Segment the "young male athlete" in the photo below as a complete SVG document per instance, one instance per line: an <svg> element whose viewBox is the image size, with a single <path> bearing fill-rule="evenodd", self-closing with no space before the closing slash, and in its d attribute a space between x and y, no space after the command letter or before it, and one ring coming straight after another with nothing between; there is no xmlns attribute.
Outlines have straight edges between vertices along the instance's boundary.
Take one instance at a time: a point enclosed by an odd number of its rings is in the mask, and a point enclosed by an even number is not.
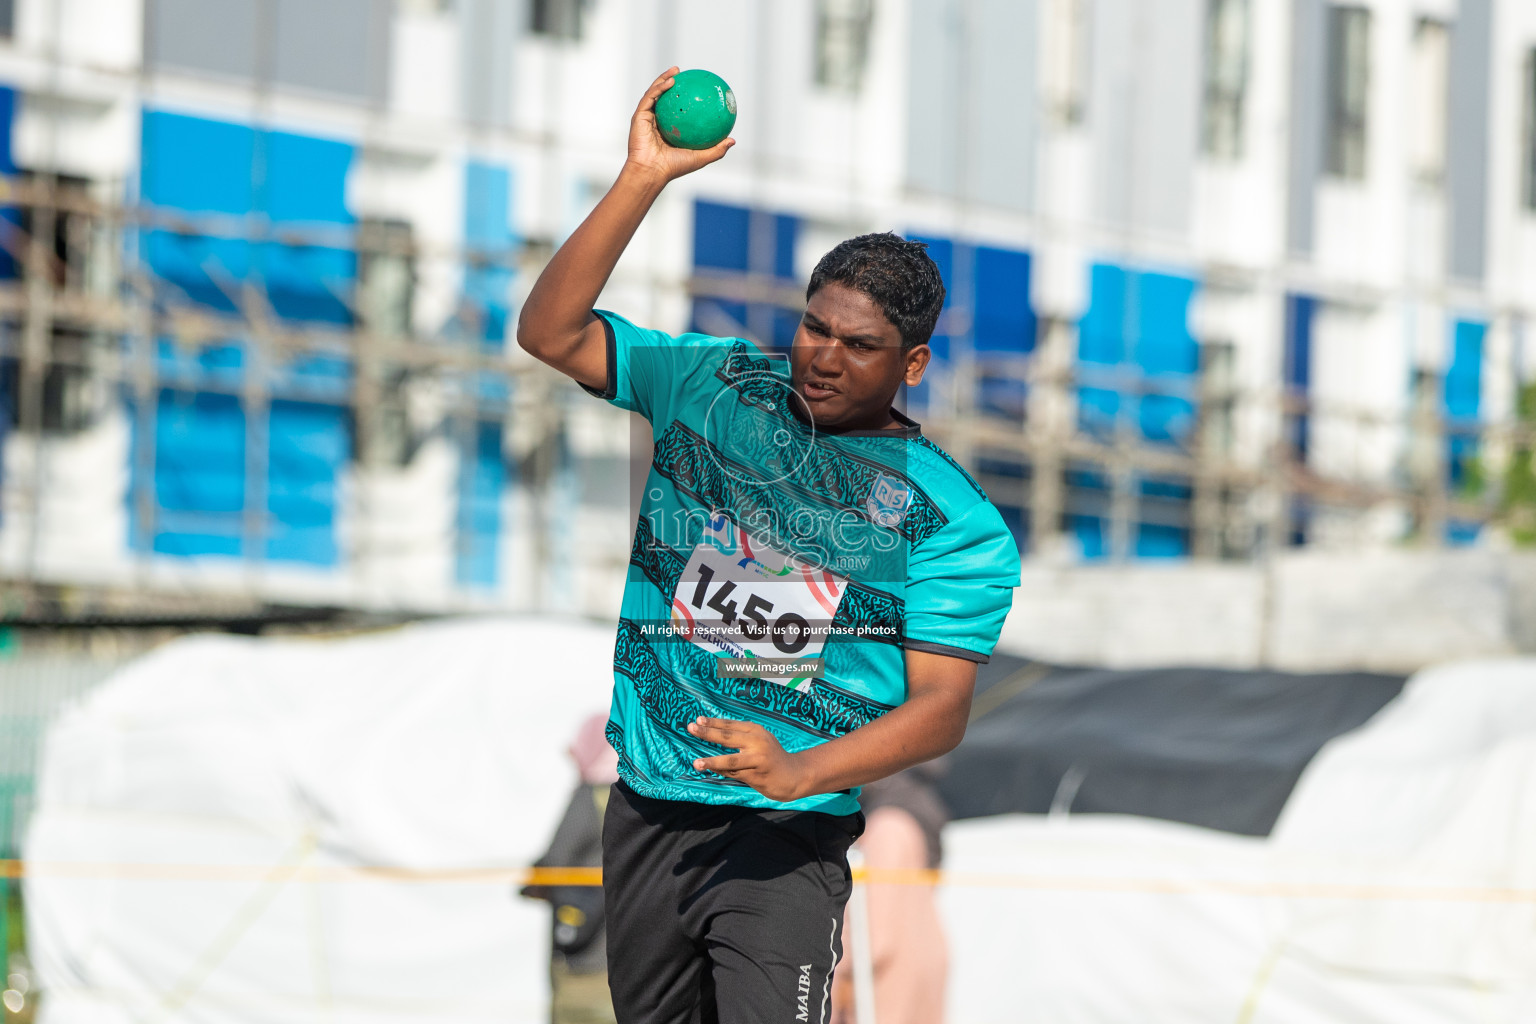
<svg viewBox="0 0 1536 1024"><path fill-rule="evenodd" d="M963 736L978 662L988 660L1018 581L1018 549L999 515L970 477L891 404L901 386L920 383L945 291L925 247L888 234L849 239L824 256L809 281L806 307L787 362L740 339L665 334L591 308L638 225L666 183L721 158L733 141L697 153L667 146L651 112L676 67L652 82L632 118L626 164L609 192L554 256L525 302L517 332L520 345L594 394L650 420L656 448L642 499L615 648L615 688L607 733L621 764L604 823L604 877L611 989L618 1021L628 1024L825 1021L850 880L846 850L862 829L856 788L951 750Z"/></svg>

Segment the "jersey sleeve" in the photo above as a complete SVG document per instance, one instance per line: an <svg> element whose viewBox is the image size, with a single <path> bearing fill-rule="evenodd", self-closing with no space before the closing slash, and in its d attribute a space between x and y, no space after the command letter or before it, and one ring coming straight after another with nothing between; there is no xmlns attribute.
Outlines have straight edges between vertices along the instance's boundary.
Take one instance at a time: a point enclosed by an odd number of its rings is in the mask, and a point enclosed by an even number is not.
<svg viewBox="0 0 1536 1024"><path fill-rule="evenodd" d="M622 316L602 310L594 310L605 329L607 350L607 382L603 391L580 384L589 393L627 411L639 413L654 424L670 423L684 391L692 385L708 386L708 379L728 350L729 340L701 334L686 334L675 337L662 331L640 328Z"/></svg>
<svg viewBox="0 0 1536 1024"><path fill-rule="evenodd" d="M903 647L985 663L989 660L1012 602L1012 591L1020 582L1018 545L994 505L982 500L963 516L951 522L915 547L908 559Z"/></svg>

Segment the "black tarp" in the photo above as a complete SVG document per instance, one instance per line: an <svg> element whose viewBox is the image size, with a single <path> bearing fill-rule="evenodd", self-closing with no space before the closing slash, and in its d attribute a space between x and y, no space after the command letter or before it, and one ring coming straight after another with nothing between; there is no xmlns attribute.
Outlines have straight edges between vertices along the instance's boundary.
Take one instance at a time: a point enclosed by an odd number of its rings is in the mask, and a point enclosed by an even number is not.
<svg viewBox="0 0 1536 1024"><path fill-rule="evenodd" d="M1115 813L1143 815L1255 836L1268 835L1304 767L1328 740L1362 725L1403 689L1404 677L1362 673L1307 674L1192 668L1171 668L1134 671L1054 667L1000 655L981 668L967 737L952 755L940 788L956 819L1018 812L1046 813L1055 805L1072 813Z"/></svg>

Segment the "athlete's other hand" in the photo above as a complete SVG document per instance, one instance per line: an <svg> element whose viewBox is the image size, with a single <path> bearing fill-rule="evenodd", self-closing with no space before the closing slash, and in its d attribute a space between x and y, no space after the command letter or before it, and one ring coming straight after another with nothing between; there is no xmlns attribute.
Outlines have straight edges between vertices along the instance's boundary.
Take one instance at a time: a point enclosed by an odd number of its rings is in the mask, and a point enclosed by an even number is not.
<svg viewBox="0 0 1536 1024"><path fill-rule="evenodd" d="M735 749L736 753L694 760L694 767L740 780L770 799L782 802L794 800L812 794L802 791L807 780L794 755L784 750L776 738L763 726L753 723L700 716L686 727L691 735L722 746Z"/></svg>
<svg viewBox="0 0 1536 1024"><path fill-rule="evenodd" d="M674 66L655 79L641 99L631 120L626 168L652 178L658 186L699 169L720 159L734 143L734 139L726 138L710 149L692 150L674 147L665 142L657 126L654 109L657 99L672 85L679 68Z"/></svg>

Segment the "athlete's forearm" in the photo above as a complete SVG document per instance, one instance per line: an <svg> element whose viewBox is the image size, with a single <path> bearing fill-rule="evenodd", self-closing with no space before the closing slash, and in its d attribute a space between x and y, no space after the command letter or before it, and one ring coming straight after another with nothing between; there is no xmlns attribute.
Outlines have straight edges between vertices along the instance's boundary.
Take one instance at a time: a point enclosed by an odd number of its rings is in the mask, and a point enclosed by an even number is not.
<svg viewBox="0 0 1536 1024"><path fill-rule="evenodd" d="M517 336L520 345L536 357L557 362L577 345L592 316L591 311L628 243L664 186L666 178L627 163L611 188L591 213L558 250L538 278L526 300L520 316Z"/></svg>
<svg viewBox="0 0 1536 1024"><path fill-rule="evenodd" d="M947 690L916 695L873 722L833 740L791 755L800 778L795 798L840 791L876 781L952 751L963 739L970 706L970 693Z"/></svg>
<svg viewBox="0 0 1536 1024"><path fill-rule="evenodd" d="M689 734L736 752L694 760L695 769L717 772L746 783L770 799L786 802L863 785L947 753L959 744L967 726L976 673L976 664L963 659L907 649L904 653L907 672L906 701L868 724L818 746L793 753L786 752L774 735L757 723L702 717L686 725Z"/></svg>

